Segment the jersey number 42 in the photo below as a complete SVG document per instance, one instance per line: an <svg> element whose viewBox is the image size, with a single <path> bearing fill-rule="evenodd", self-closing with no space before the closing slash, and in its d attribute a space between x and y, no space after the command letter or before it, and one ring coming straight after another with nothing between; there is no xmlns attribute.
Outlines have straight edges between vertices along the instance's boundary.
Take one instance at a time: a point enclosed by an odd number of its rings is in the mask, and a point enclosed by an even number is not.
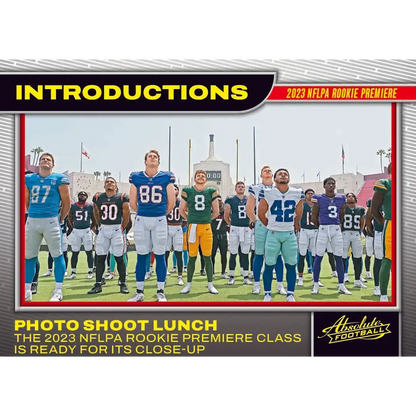
<svg viewBox="0 0 416 416"><path fill-rule="evenodd" d="M296 206L296 202L293 200L287 200L283 202L282 200L275 200L270 210L271 214L276 216L275 222L292 222Z"/></svg>

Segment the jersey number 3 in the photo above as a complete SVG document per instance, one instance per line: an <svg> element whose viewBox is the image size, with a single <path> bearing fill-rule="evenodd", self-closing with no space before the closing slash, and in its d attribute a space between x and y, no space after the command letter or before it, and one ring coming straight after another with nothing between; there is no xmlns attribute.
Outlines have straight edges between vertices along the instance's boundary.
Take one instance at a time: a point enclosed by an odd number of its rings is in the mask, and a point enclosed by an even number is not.
<svg viewBox="0 0 416 416"><path fill-rule="evenodd" d="M271 207L270 211L272 215L276 215L276 222L292 222L296 206L296 202L292 200L286 200L283 205L282 202L284 201L278 200L276 200Z"/></svg>

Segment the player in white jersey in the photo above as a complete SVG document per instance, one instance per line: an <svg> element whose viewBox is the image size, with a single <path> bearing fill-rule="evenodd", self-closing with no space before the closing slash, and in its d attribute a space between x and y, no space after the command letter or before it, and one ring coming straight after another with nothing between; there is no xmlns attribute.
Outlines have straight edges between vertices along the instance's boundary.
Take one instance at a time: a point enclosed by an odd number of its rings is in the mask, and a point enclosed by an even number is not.
<svg viewBox="0 0 416 416"><path fill-rule="evenodd" d="M254 226L254 243L255 255L253 265L254 284L252 294L260 294L260 283L261 271L263 267L264 261L265 245L267 233L267 227L263 225L261 221L258 220L258 213L259 195L262 190L269 190L273 188L273 174L271 168L268 166L264 166L261 170L261 176L262 182L249 187L249 195L247 203L246 212ZM280 254L276 263L277 287L279 294L287 294L283 286L283 262Z"/></svg>
<svg viewBox="0 0 416 416"><path fill-rule="evenodd" d="M259 195L260 199L258 210L259 219L268 230L265 246L265 260L266 264L263 276L263 281L265 293L264 301L272 301L271 295L272 273L278 256L281 252L285 263L287 271L287 301L295 301L294 294L296 282L297 242L294 229L299 230L299 222L302 217L304 193L302 189L288 186L290 178L289 173L286 169L278 169L274 175L275 187L269 190L262 190Z"/></svg>

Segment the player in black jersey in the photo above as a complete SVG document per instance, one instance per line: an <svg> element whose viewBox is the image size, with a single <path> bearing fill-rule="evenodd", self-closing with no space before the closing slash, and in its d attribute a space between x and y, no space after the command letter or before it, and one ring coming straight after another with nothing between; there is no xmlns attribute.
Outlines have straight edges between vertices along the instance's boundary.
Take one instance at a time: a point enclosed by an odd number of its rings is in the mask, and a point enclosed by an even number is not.
<svg viewBox="0 0 416 416"><path fill-rule="evenodd" d="M127 295L129 292L126 285L126 266L123 259L124 249L124 245L123 232L128 224L130 215L129 198L128 194L121 194L116 192L117 187L115 178L109 177L105 180L104 193L98 193L93 197L94 209L94 214L96 222L100 227L96 242L96 253L97 257L96 276L96 282L94 286L87 294L94 294L102 292L102 287L105 283L104 275L106 258L110 248L115 258L119 275L120 287L120 292Z"/></svg>
<svg viewBox="0 0 416 416"><path fill-rule="evenodd" d="M215 256L219 247L221 258L221 276L224 280L228 278L226 274L227 258L228 241L227 236L227 230L228 226L225 220L224 215L224 204L222 200L221 196L218 197L219 209L219 216L211 221L211 225L213 236L212 260L214 273L215 275Z"/></svg>

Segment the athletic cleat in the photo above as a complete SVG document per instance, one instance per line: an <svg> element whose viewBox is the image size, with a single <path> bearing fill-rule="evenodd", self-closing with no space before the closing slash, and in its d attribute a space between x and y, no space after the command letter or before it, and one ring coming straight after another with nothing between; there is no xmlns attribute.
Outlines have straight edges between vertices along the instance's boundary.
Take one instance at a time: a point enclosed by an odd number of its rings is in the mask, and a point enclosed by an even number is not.
<svg viewBox="0 0 416 416"><path fill-rule="evenodd" d="M271 294L268 293L264 295L264 297L263 301L266 302L270 302L272 301L272 297Z"/></svg>
<svg viewBox="0 0 416 416"><path fill-rule="evenodd" d="M176 273L177 271L177 267L173 267L170 271L170 273Z"/></svg>
<svg viewBox="0 0 416 416"><path fill-rule="evenodd" d="M356 280L354 281L354 285L353 287L357 288L361 288L366 289L367 287L367 286L363 284L361 280Z"/></svg>
<svg viewBox="0 0 416 416"><path fill-rule="evenodd" d="M252 271L248 277L249 279L253 279L254 278L254 274Z"/></svg>
<svg viewBox="0 0 416 416"><path fill-rule="evenodd" d="M95 283L95 284L91 290L86 293L89 294L94 294L101 293L102 291L102 287L101 283Z"/></svg>
<svg viewBox="0 0 416 416"><path fill-rule="evenodd" d="M103 286L107 283L106 282L105 278L102 278L101 282L101 286Z"/></svg>
<svg viewBox="0 0 416 416"><path fill-rule="evenodd" d="M52 275L52 271L50 270L47 271L47 272L42 275L42 277L47 277Z"/></svg>
<svg viewBox="0 0 416 416"><path fill-rule="evenodd" d="M233 285L234 283L234 277L230 277L227 283L229 285Z"/></svg>
<svg viewBox="0 0 416 416"><path fill-rule="evenodd" d="M387 295L381 295L380 298L380 302L388 302L389 300Z"/></svg>
<svg viewBox="0 0 416 416"><path fill-rule="evenodd" d="M130 302L143 302L144 300L144 293L142 292L137 292L134 294L135 295L126 301Z"/></svg>
<svg viewBox="0 0 416 416"><path fill-rule="evenodd" d="M116 273L111 273L111 271L105 279L108 280L112 280L114 278L115 274Z"/></svg>
<svg viewBox="0 0 416 416"><path fill-rule="evenodd" d="M311 290L311 294L318 294L319 292L319 284L318 282L314 282L312 292Z"/></svg>
<svg viewBox="0 0 416 416"><path fill-rule="evenodd" d="M88 272L87 279L92 279L94 277L93 272Z"/></svg>
<svg viewBox="0 0 416 416"><path fill-rule="evenodd" d="M146 280L150 279L151 273L152 272L147 272L145 276L145 280Z"/></svg>
<svg viewBox="0 0 416 416"><path fill-rule="evenodd" d="M209 282L208 285L208 291L212 294L217 294L219 293L217 289L213 286L212 282Z"/></svg>
<svg viewBox="0 0 416 416"><path fill-rule="evenodd" d="M213 280L215 280L215 274L213 274L212 277Z"/></svg>
<svg viewBox="0 0 416 416"><path fill-rule="evenodd" d="M260 293L261 287L260 289L260 284L259 282L255 282L253 287L252 294L257 295L261 294Z"/></svg>
<svg viewBox="0 0 416 416"><path fill-rule="evenodd" d="M345 285L343 284L339 284L338 287L338 293L344 294L347 295L351 295L352 293L346 289Z"/></svg>
<svg viewBox="0 0 416 416"><path fill-rule="evenodd" d="M349 282L349 277L347 273L345 273L344 276L344 283Z"/></svg>
<svg viewBox="0 0 416 416"><path fill-rule="evenodd" d="M32 301L32 294L31 290L26 290L25 293L25 301L29 302Z"/></svg>
<svg viewBox="0 0 416 416"><path fill-rule="evenodd" d="M156 298L157 302L167 302L167 300L165 295L163 291L164 290L159 290L161 291L157 291Z"/></svg>
<svg viewBox="0 0 416 416"><path fill-rule="evenodd" d="M331 276L334 277L338 277L337 272L335 271L333 271Z"/></svg>
<svg viewBox="0 0 416 416"><path fill-rule="evenodd" d="M32 295L37 294L37 288L38 284L37 282L33 282L31 286L31 293L34 294Z"/></svg>
<svg viewBox="0 0 416 416"><path fill-rule="evenodd" d="M62 301L63 297L63 294L61 289L55 289L50 300L50 302L58 302Z"/></svg>
<svg viewBox="0 0 416 416"><path fill-rule="evenodd" d="M319 287L324 287L324 285L319 279L318 283Z"/></svg>
<svg viewBox="0 0 416 416"><path fill-rule="evenodd" d="M125 283L121 283L120 286L120 293L124 294L128 294L129 292L129 291Z"/></svg>
<svg viewBox="0 0 416 416"><path fill-rule="evenodd" d="M381 287L377 286L375 287L374 288L374 296L381 296L381 293L380 288Z"/></svg>
<svg viewBox="0 0 416 416"><path fill-rule="evenodd" d="M96 270L96 266L93 266L93 271L95 274Z"/></svg>
<svg viewBox="0 0 416 416"><path fill-rule="evenodd" d="M247 276L245 279L244 277L243 284L249 285L252 285L253 284L249 278Z"/></svg>
<svg viewBox="0 0 416 416"><path fill-rule="evenodd" d="M183 282L182 276L178 276L177 283L177 285L183 286L184 284L184 280Z"/></svg>
<svg viewBox="0 0 416 416"><path fill-rule="evenodd" d="M190 292L191 290L191 286L186 285L180 292L180 294L186 294Z"/></svg>
<svg viewBox="0 0 416 416"><path fill-rule="evenodd" d="M296 301L294 295L292 294L286 296L286 301L289 302L294 302Z"/></svg>
<svg viewBox="0 0 416 416"><path fill-rule="evenodd" d="M68 275L67 271L65 271L64 277L67 277Z"/></svg>
<svg viewBox="0 0 416 416"><path fill-rule="evenodd" d="M312 274L313 272L313 268L311 267L312 268L308 268L307 272L308 274Z"/></svg>
<svg viewBox="0 0 416 416"><path fill-rule="evenodd" d="M67 279L71 280L76 278L76 273L72 272L67 278Z"/></svg>
<svg viewBox="0 0 416 416"><path fill-rule="evenodd" d="M200 273L201 276L206 276L206 274L205 270L201 270Z"/></svg>
<svg viewBox="0 0 416 416"><path fill-rule="evenodd" d="M373 278L371 272L372 271L367 271L366 274L366 279L372 279Z"/></svg>
<svg viewBox="0 0 416 416"><path fill-rule="evenodd" d="M224 273L225 274L221 274L221 278L224 279L228 279L228 276Z"/></svg>
<svg viewBox="0 0 416 416"><path fill-rule="evenodd" d="M303 287L303 279L301 276L298 280L297 284L299 287Z"/></svg>
<svg viewBox="0 0 416 416"><path fill-rule="evenodd" d="M183 272L184 271L186 274L187 270L187 266L184 266Z"/></svg>
<svg viewBox="0 0 416 416"><path fill-rule="evenodd" d="M279 287L278 285L277 289L277 293L281 295L287 295L287 293L284 287L283 286Z"/></svg>
<svg viewBox="0 0 416 416"><path fill-rule="evenodd" d="M166 276L170 276L171 273L168 271L166 271Z"/></svg>
<svg viewBox="0 0 416 416"><path fill-rule="evenodd" d="M364 276L361 275L360 277L360 281L364 283L367 283L366 277L365 279Z"/></svg>

